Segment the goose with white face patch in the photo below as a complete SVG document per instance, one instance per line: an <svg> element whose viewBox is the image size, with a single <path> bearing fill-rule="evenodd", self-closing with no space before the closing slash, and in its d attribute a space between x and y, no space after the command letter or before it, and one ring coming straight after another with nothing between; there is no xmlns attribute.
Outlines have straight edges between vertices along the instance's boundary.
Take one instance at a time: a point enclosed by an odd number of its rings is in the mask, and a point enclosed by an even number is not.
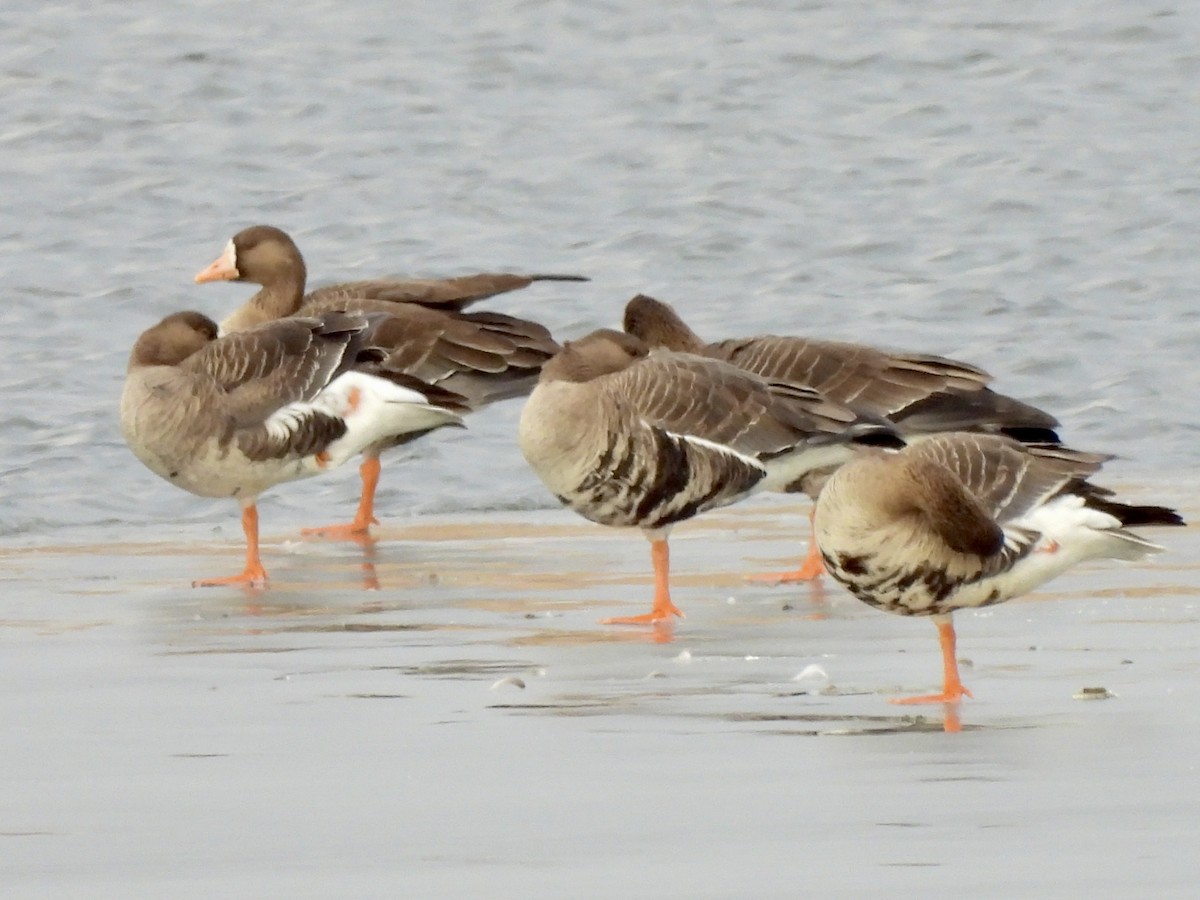
<svg viewBox="0 0 1200 900"><path fill-rule="evenodd" d="M968 693L958 674L952 614L956 609L983 607L1020 596L1081 562L1098 559L1136 560L1163 548L1130 531L1129 527L1185 524L1176 511L1160 506L1131 505L1112 499L1112 492L1087 481L1108 457L1055 447L1030 447L1001 436L953 432L928 438L899 452L867 451L837 471L823 488L815 508L815 537L830 575L868 605L902 615L931 617L939 632L944 664L943 692L891 701L899 703L955 702Z"/></svg>
<svg viewBox="0 0 1200 900"><path fill-rule="evenodd" d="M856 443L897 442L889 426L861 421L852 413L810 391L772 385L727 363L686 354L650 350L639 339L615 331L601 330L567 344L545 367L523 410L518 433L522 452L536 473L561 502L589 520L605 525L639 527L650 541L657 586L649 614L605 620L611 623L658 622L681 614L670 600L667 536L672 525L710 509L730 504L759 490L782 490L814 469L849 459Z"/></svg>
<svg viewBox="0 0 1200 900"><path fill-rule="evenodd" d="M551 274L525 275L501 272L489 272L446 278L419 278L385 277L328 284L307 292L307 265L293 239L281 229L267 225L254 225L233 235L217 258L194 276L196 284L223 281L247 282L260 285L261 289L220 324L222 335L285 316L348 309L347 301L373 300L396 305L411 304L451 312L460 312L479 301L527 287L536 282L586 282L588 278L577 275Z"/></svg>
<svg viewBox="0 0 1200 900"><path fill-rule="evenodd" d="M321 317L287 319L218 339L216 323L197 312L183 312L172 315L140 335L131 352L121 404L122 433L137 457L154 472L178 487L201 496L234 498L242 505L247 551L245 568L239 575L195 582L199 586L233 583L263 584L267 577L259 556L256 497L274 484L313 476L339 465L376 442L421 434L444 426L461 424L462 397L405 375L387 372L371 360L363 342L371 324L362 316L333 313Z"/></svg>
<svg viewBox="0 0 1200 900"><path fill-rule="evenodd" d="M306 293L307 268L298 248L288 234L273 226L260 225L241 230L229 241L223 253L195 277L197 282L236 281L260 284L261 289L221 323L221 333L233 333L286 317L320 315L335 311L360 312L382 317L373 329L372 340L385 354L386 366L462 395L472 412L497 401L526 395L535 383L542 364L560 349L545 326L532 321L494 312L463 312L478 301L540 282L587 281L582 276L488 273L441 279L380 278L329 285ZM360 468L361 492L356 514L351 522L304 529L307 534L366 542L375 519L375 497L382 469L380 455L395 442L383 441L365 448Z"/></svg>

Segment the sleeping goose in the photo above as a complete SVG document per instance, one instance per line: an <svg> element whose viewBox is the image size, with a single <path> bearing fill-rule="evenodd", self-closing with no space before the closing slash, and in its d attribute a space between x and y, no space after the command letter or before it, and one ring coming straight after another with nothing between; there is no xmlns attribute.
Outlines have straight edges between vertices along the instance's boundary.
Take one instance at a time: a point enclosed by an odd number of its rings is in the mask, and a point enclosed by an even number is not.
<svg viewBox="0 0 1200 900"><path fill-rule="evenodd" d="M236 498L243 508L242 522L247 544L245 569L238 575L194 582L196 586L236 583L262 584L267 577L259 556L256 499L261 492L280 482L309 477L341 464L369 445L461 423L462 398L403 374L387 372L365 344L369 321L363 316L332 313L320 317L287 319L218 339L216 323L198 312L180 312L167 317L138 337L131 353L121 403L121 431L135 455L154 473L199 496Z"/></svg>
<svg viewBox="0 0 1200 900"><path fill-rule="evenodd" d="M987 372L970 364L938 356L886 351L865 345L789 336L768 335L706 343L687 325L669 304L640 294L626 304L623 328L653 346L725 360L767 379L807 387L863 413L887 418L907 440L945 431L969 431L1004 434L1026 443L1058 444L1057 421L1047 413L1021 401L992 391L988 386L992 378ZM807 556L798 571L754 578L775 581L801 581L819 576L822 570L816 544L810 542Z"/></svg>
<svg viewBox="0 0 1200 900"><path fill-rule="evenodd" d="M658 622L682 613L670 602L668 540L671 525L710 509L730 504L758 490L781 490L814 469L839 463L849 457L854 442L896 441L889 427L862 422L852 413L806 390L772 385L730 364L697 356L649 349L638 339L617 331L600 330L569 344L545 366L523 410L519 428L519 442L526 460L560 501L584 517L603 525L639 527L650 542L656 585L653 607L648 614L604 620L610 623Z"/></svg>
<svg viewBox="0 0 1200 900"><path fill-rule="evenodd" d="M559 350L548 330L538 323L497 313L461 311L478 300L526 286L535 281L585 281L581 276L484 274L439 280L376 279L331 285L305 294L306 263L291 238L280 229L262 225L244 229L231 239L222 255L196 276L196 281L235 280L260 284L263 288L222 323L222 333L238 332L256 324L294 315L316 315L335 310L380 314L389 316L373 333L373 343L389 351L387 366L463 395L471 411L493 402L529 393L544 362ZM381 470L380 454L395 442L384 441L365 448L360 469L362 487L357 512L350 523L305 529L306 533L364 541L376 520L373 506Z"/></svg>
<svg viewBox="0 0 1200 900"><path fill-rule="evenodd" d="M949 432L911 445L901 451L866 450L831 476L816 502L815 537L830 575L868 605L898 614L931 617L939 632L944 665L942 693L894 700L899 703L953 702L970 695L958 676L952 615L955 610L990 605L1022 595L1080 562L1096 559L1135 560L1163 549L1129 530L1130 526L1184 525L1176 511L1160 506L1127 505L1112 498L1112 492L1087 482L1108 457L1055 447L1028 447L1003 436Z"/></svg>

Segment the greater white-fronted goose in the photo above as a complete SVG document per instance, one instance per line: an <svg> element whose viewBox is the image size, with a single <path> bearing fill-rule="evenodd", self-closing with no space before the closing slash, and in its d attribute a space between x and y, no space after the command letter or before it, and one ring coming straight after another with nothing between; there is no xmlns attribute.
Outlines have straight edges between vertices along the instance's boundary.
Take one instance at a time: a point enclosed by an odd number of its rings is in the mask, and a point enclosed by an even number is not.
<svg viewBox="0 0 1200 900"><path fill-rule="evenodd" d="M464 395L472 411L499 400L528 394L544 362L560 349L547 329L536 322L493 312L462 312L471 303L539 281L585 281L582 276L491 273L437 280L376 279L331 285L305 294L306 266L297 246L284 231L259 224L235 234L220 257L196 276L196 281L233 280L260 284L263 288L221 324L225 334L291 315L315 315L335 310L381 314L390 317L373 329L372 342L388 351L387 366ZM306 533L364 541L375 519L375 495L381 471L380 453L396 442L384 442L365 448L360 469L362 488L357 511L351 523L305 529Z"/></svg>
<svg viewBox="0 0 1200 900"><path fill-rule="evenodd" d="M1081 561L1106 558L1132 560L1163 549L1126 529L1132 526L1183 525L1180 515L1166 507L1125 504L1112 498L1112 492L1087 482L1107 458L1056 447L1029 447L1002 436L949 432L912 445L899 452L867 450L838 470L825 485L816 504L815 535L829 573L869 606L900 614L931 617L939 631L944 665L943 692L891 701L901 703L952 702L969 695L958 675L952 614L957 609L987 606L1022 595Z"/></svg>
<svg viewBox="0 0 1200 900"><path fill-rule="evenodd" d="M281 482L313 476L345 462L367 446L461 422L462 398L402 373L387 372L367 345L368 318L332 312L318 318L290 318L218 339L216 323L198 312L179 312L166 318L140 335L131 352L121 404L122 433L134 453L153 472L181 488L201 496L234 498L240 502L247 549L245 569L236 576L194 582L197 586L233 583L263 583L267 577L259 556L256 499L262 491Z"/></svg>
<svg viewBox="0 0 1200 900"><path fill-rule="evenodd" d="M1055 417L1031 405L990 390L991 375L974 365L935 355L887 351L865 345L792 336L769 335L704 342L669 304L640 294L626 304L623 327L652 346L699 354L730 362L765 379L807 387L862 413L888 418L908 441L948 430L1003 434L1025 443L1058 444ZM823 570L815 542L810 542L806 558L796 571L751 578L778 582L800 581L818 577ZM809 482L819 491L819 478Z"/></svg>
<svg viewBox="0 0 1200 900"><path fill-rule="evenodd" d="M863 422L842 407L806 390L772 385L730 364L697 356L650 350L638 339L617 331L601 330L568 344L545 367L523 410L518 434L525 459L560 501L584 517L603 525L639 527L651 543L656 585L651 613L607 620L611 623L657 622L681 614L670 600L667 536L672 525L707 510L729 504L757 490L781 490L813 470L848 459L852 442L898 442L890 427Z"/></svg>
<svg viewBox="0 0 1200 900"><path fill-rule="evenodd" d="M260 285L261 289L220 324L222 333L236 331L282 317L345 308L348 301L373 300L398 304L417 304L429 308L460 312L478 301L544 281L563 282L581 282L589 280L580 275L487 273L439 279L380 278L331 284L306 293L307 271L304 259L292 238L283 230L267 225L254 225L239 232L230 239L221 255L195 276L196 283L219 281L243 281Z"/></svg>

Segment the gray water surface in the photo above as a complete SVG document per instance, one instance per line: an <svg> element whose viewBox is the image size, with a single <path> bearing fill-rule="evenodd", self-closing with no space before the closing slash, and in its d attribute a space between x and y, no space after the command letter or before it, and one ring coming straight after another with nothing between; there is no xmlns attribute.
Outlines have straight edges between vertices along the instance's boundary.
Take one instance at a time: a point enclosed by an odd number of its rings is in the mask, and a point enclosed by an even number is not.
<svg viewBox="0 0 1200 900"><path fill-rule="evenodd" d="M219 317L250 293L246 286L195 286L190 279L241 226L269 221L297 236L315 283L387 273L452 274L493 267L587 273L590 285L537 286L491 306L542 320L563 339L618 320L624 300L641 290L673 302L710 338L757 332L807 333L960 356L994 371L999 388L1054 410L1070 443L1124 455L1120 476L1189 478L1200 417L1200 317L1194 300L1200 228L1200 8L1185 3L596 3L528 2L405 4L375 2L42 4L16 0L0 12L0 163L6 198L0 210L1 378L8 409L0 420L0 534L46 534L67 526L229 521L230 504L185 496L146 472L121 444L115 414L127 349L140 331L174 309L197 308ZM470 432L429 437L385 469L380 508L391 519L421 512L552 507L554 502L522 463L512 440L519 402L474 415ZM355 498L357 478L351 472L274 490L263 502L264 529L324 521Z"/></svg>

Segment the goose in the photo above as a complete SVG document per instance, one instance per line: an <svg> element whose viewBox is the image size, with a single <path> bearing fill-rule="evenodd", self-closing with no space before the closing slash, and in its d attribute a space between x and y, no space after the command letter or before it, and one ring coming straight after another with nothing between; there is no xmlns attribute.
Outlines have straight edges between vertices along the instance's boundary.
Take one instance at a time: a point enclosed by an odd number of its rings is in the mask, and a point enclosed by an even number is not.
<svg viewBox="0 0 1200 900"><path fill-rule="evenodd" d="M970 694L961 681L957 667L953 611L995 604L1024 594L1079 563L1097 559L1137 560L1163 549L1128 528L1184 525L1178 513L1166 507L1125 504L1088 480L1109 457L1057 447L1027 446L1003 435L946 432L897 451L867 449L830 476L815 505L815 538L829 574L865 604L901 615L930 617L938 630L944 665L943 688L940 693L892 700L897 703L953 703Z"/></svg>
<svg viewBox="0 0 1200 900"><path fill-rule="evenodd" d="M425 384L408 374L388 372L368 346L370 320L364 316L338 313L285 319L218 339L217 323L199 312L175 312L141 334L131 350L121 402L121 432L133 452L151 471L188 492L207 497L230 497L240 502L247 550L244 570L239 575L196 581L194 587L236 583L263 585L268 578L259 556L257 496L277 483L310 477L342 464L366 447L382 441L411 437L448 425L461 425L462 398L447 390Z"/></svg>
<svg viewBox="0 0 1200 900"><path fill-rule="evenodd" d="M258 284L261 289L221 323L221 333L230 332L300 312L306 314L334 309L345 309L347 302L367 299L394 304L414 304L450 312L461 312L476 302L504 293L524 288L536 282L586 282L585 275L485 273L439 279L378 278L331 284L306 293L307 269L305 261L293 239L284 230L268 225L255 225L239 231L228 241L220 256L194 276L197 284L219 281L243 281Z"/></svg>
<svg viewBox="0 0 1200 900"><path fill-rule="evenodd" d="M767 379L807 387L863 413L888 418L907 441L946 431L974 431L1007 435L1026 443L1059 444L1056 418L1033 406L990 389L991 375L975 365L935 355L887 351L866 345L790 336L768 335L707 343L688 326L671 305L640 293L627 303L624 313L623 329L653 346L725 360ZM823 570L817 545L811 541L806 558L797 570L780 574L749 576L757 581L792 582L817 578ZM810 493L820 490L820 479L814 478L801 488Z"/></svg>
<svg viewBox="0 0 1200 900"><path fill-rule="evenodd" d="M708 510L730 504L758 490L782 490L811 471L848 459L855 443L896 442L889 426L871 423L807 390L771 384L726 362L671 351L653 351L634 336L603 328L568 344L545 366L521 413L518 441L526 461L560 502L599 525L638 527L650 542L656 589L649 614L605 619L604 623L656 623L683 614L670 600L668 535L673 525Z"/></svg>
<svg viewBox="0 0 1200 900"><path fill-rule="evenodd" d="M261 290L220 324L222 333L232 333L292 315L317 315L336 310L388 315L373 333L373 343L388 351L387 366L462 395L472 412L499 400L523 396L532 388L542 364L560 349L546 327L528 320L493 312L463 312L477 301L540 281L587 281L583 276L490 273L438 280L379 279L335 284L305 294L306 265L292 238L277 227L258 225L240 231L229 241L223 253L194 278L199 284L223 279L261 284ZM351 522L304 529L303 533L362 542L369 539L370 527L376 523L375 499L382 468L380 455L397 442L388 440L365 448L359 469L361 488L357 510Z"/></svg>

